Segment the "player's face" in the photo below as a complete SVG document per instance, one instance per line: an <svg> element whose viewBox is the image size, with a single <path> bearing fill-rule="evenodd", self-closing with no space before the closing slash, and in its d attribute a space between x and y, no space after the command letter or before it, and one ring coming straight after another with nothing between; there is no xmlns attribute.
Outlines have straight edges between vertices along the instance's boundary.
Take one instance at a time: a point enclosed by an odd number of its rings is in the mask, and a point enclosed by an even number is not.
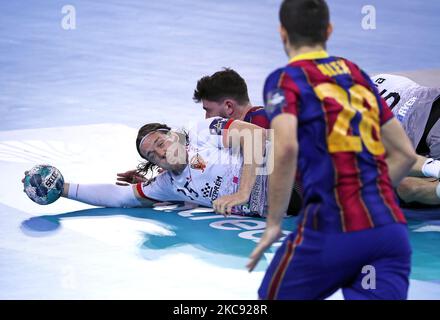
<svg viewBox="0 0 440 320"><path fill-rule="evenodd" d="M225 102L220 103L218 102L211 101L204 99L202 99L203 108L205 111L205 119L218 116L225 118L229 118L228 113L227 115L226 109Z"/></svg>
<svg viewBox="0 0 440 320"><path fill-rule="evenodd" d="M178 136L170 132L171 133L165 133L157 131L149 134L146 137L141 143L140 148L141 153L145 159L163 169L173 171L179 166L185 163L186 156L185 158L186 151L178 141Z"/></svg>

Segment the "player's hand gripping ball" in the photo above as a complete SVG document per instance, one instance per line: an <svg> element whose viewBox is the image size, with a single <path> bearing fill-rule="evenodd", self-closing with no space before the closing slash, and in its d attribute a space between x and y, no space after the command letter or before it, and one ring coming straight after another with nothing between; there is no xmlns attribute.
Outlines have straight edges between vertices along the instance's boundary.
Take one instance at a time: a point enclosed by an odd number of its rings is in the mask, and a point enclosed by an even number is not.
<svg viewBox="0 0 440 320"><path fill-rule="evenodd" d="M58 199L62 194L64 186L64 178L58 169L49 165L38 165L26 172L24 180L24 191L31 200L41 205L46 205L52 203Z"/></svg>

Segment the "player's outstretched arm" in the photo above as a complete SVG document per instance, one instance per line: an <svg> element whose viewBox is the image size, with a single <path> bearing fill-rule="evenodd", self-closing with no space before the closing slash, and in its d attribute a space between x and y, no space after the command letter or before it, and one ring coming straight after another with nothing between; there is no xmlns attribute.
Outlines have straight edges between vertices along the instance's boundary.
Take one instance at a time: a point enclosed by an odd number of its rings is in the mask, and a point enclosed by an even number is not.
<svg viewBox="0 0 440 320"><path fill-rule="evenodd" d="M397 186L404 177L407 176L411 169L413 167L417 160L415 152L407 135L397 119L393 118L381 126L381 132L382 140L386 150L386 159L390 176L393 186Z"/></svg>
<svg viewBox="0 0 440 320"><path fill-rule="evenodd" d="M228 148L232 148L234 152L241 152L244 160L242 169L240 175L240 184L237 193L230 195L224 196L213 202L213 208L217 213L224 214L231 214L233 207L239 205L247 203L256 180L258 166L263 164L266 142L266 130L260 127L246 122L235 120L228 129L226 135L223 136L224 146Z"/></svg>
<svg viewBox="0 0 440 320"><path fill-rule="evenodd" d="M289 204L290 197L293 186L296 171L298 150L297 133L297 118L291 114L285 113L279 115L272 120L271 126L274 131L273 144L274 152L273 171L269 178L269 206L265 231L257 246L252 253L246 267L250 272L254 269L265 250L271 246L281 235L281 223Z"/></svg>
<svg viewBox="0 0 440 320"><path fill-rule="evenodd" d="M141 197L138 192L136 185L128 186L121 186L109 184L81 184L65 183L62 196L67 198L95 206L106 207L123 207L127 208L132 207L153 207L154 201Z"/></svg>

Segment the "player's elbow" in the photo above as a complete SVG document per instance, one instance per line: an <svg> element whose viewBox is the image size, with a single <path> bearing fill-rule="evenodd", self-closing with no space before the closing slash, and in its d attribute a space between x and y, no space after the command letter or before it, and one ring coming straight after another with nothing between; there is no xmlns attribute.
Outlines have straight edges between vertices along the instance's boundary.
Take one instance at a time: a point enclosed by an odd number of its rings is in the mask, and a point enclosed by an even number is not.
<svg viewBox="0 0 440 320"><path fill-rule="evenodd" d="M128 200L130 199L122 198L116 198L111 202L111 206L109 207L118 208L129 208L134 207L133 203Z"/></svg>
<svg viewBox="0 0 440 320"><path fill-rule="evenodd" d="M412 152L408 154L408 162L409 168L411 168L416 164L417 160L417 156L415 152L413 150Z"/></svg>
<svg viewBox="0 0 440 320"><path fill-rule="evenodd" d="M413 166L414 166L417 161L417 156L413 149L412 148L408 148L408 149L400 153L402 154L398 155L400 156L400 160L401 166L405 168L405 170L409 172Z"/></svg>
<svg viewBox="0 0 440 320"><path fill-rule="evenodd" d="M285 162L287 163L291 161L297 157L298 151L298 143L294 141L284 141L283 143L279 143L276 147L277 148L276 153L278 156L279 161Z"/></svg>
<svg viewBox="0 0 440 320"><path fill-rule="evenodd" d="M136 197L132 190L132 188L124 186L116 186L116 188L117 192L113 192L112 196L109 200L108 205L105 206L107 207L120 208L130 208L137 207L141 206L139 201Z"/></svg>

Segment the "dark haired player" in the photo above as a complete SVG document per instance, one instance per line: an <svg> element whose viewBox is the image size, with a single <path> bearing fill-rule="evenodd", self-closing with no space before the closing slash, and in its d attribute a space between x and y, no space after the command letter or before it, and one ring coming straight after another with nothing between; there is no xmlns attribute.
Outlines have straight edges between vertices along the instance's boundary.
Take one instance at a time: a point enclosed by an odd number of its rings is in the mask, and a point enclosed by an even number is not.
<svg viewBox="0 0 440 320"><path fill-rule="evenodd" d="M198 103L202 103L206 118L217 116L225 118L232 118L254 124L266 129L268 129L270 125L269 121L263 107L259 106L252 106L248 94L247 86L245 80L234 70L229 68L225 68L209 76L205 76L198 80L196 88L193 96L193 100Z"/></svg>
<svg viewBox="0 0 440 320"><path fill-rule="evenodd" d="M258 293L261 299L324 299L342 287L345 299L406 299L411 265L411 252L405 218L396 201L393 189L408 172L415 162L415 155L410 142L401 126L378 93L370 78L355 64L343 58L329 56L325 50L327 40L332 31L327 4L324 0L285 0L280 7L280 35L290 60L288 65L277 70L268 76L264 89L266 108L274 134L274 170L269 180L269 208L265 233L251 256L247 267L252 270L265 250L280 236L282 213L287 206L296 168L300 170L302 179L304 208L300 215L297 230L288 236L276 253L268 268ZM363 280L368 275L375 279Z"/></svg>

